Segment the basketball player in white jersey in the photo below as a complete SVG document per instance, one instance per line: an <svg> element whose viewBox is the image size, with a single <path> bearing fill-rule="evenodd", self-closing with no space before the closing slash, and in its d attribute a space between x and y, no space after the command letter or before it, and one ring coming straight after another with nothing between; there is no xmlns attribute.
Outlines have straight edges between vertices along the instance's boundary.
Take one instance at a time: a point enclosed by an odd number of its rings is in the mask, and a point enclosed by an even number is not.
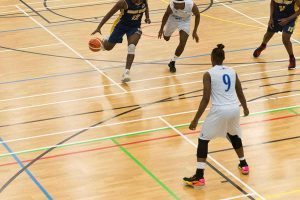
<svg viewBox="0 0 300 200"><path fill-rule="evenodd" d="M200 22L200 14L198 8L195 3L191 0L171 0L169 5L163 17L161 27L158 36L159 40L163 36L166 41L169 41L171 36L176 29L180 30L179 31L180 37L180 41L175 52L174 56L171 60L169 64L170 72L175 73L176 71L175 62L178 57L180 57L183 52L190 33L190 27L191 17L193 13L195 16L195 23L193 32L192 36L198 44L199 38L197 32L198 27Z"/></svg>
<svg viewBox="0 0 300 200"><path fill-rule="evenodd" d="M208 105L210 98L212 99L212 106L208 115L204 122L198 139L197 158L197 167L196 174L192 177L183 179L186 184L197 188L205 185L204 172L208 150L208 145L209 141L217 137L226 137L230 141L238 156L240 161L238 166L242 174L247 175L249 172L249 168L244 156L243 147L241 138L240 119L240 112L238 100L239 100L243 108L245 117L249 115L249 112L244 94L238 77L234 70L222 65L225 58L225 54L223 50L224 45L220 44L215 48L214 48L211 54L211 59L213 67L204 74L203 81L204 86L202 99L198 110L193 120L190 125L190 130L195 130L199 120Z"/></svg>

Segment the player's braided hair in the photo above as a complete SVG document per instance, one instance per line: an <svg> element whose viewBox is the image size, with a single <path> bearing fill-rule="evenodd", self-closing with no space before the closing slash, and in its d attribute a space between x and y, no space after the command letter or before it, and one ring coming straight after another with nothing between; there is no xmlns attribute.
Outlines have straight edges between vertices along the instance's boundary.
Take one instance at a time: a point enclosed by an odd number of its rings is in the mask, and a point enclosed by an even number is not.
<svg viewBox="0 0 300 200"><path fill-rule="evenodd" d="M214 48L212 52L212 56L216 62L220 63L221 64L225 58L225 53L223 49L226 47L222 44L218 44L216 48Z"/></svg>

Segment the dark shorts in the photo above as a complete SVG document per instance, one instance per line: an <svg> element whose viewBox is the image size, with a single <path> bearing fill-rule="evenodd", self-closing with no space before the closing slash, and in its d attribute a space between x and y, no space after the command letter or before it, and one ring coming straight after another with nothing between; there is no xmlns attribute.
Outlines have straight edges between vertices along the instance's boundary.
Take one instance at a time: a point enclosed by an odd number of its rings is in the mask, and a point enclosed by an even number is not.
<svg viewBox="0 0 300 200"><path fill-rule="evenodd" d="M289 22L289 23L284 26L280 26L279 23L279 19L275 19L274 17L273 21L274 19L274 26L273 28L269 27L268 26L268 31L271 32L282 32L290 34L292 34L294 30L295 26L295 24L296 20L293 20Z"/></svg>
<svg viewBox="0 0 300 200"><path fill-rule="evenodd" d="M131 27L127 25L125 25L119 22L114 28L108 40L109 42L114 43L122 43L123 39L123 37L126 33L127 37L128 37L136 33L140 34L141 36L142 32L140 28L141 27Z"/></svg>

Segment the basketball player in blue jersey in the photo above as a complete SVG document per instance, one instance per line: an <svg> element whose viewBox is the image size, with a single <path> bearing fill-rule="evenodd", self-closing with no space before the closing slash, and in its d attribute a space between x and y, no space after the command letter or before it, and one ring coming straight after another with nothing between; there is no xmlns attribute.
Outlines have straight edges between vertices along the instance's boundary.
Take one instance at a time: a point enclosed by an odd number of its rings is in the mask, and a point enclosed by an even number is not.
<svg viewBox="0 0 300 200"><path fill-rule="evenodd" d="M240 117L239 101L243 108L245 117L249 115L247 104L242 88L241 83L236 72L232 69L223 65L223 62L225 58L224 45L218 44L216 48L214 48L211 54L212 68L205 73L203 77L203 96L197 112L189 127L191 130L195 130L199 120L206 108L211 98L212 101L212 106L209 113L204 122L198 139L197 156L197 167L196 174L191 177L186 177L182 180L188 185L198 189L205 185L204 172L208 151L208 143L212 140L218 137L226 137L231 143L240 161L238 168L243 175L247 175L249 172L249 167L245 159L244 154L243 146L241 138Z"/></svg>
<svg viewBox="0 0 300 200"><path fill-rule="evenodd" d="M291 70L296 68L296 61L293 53L293 49L292 44L290 40L292 34L294 30L297 17L300 15L300 0L271 0L270 9L270 17L267 31L264 36L262 43L254 52L253 55L255 58L259 57L262 51L266 48L267 44L274 34L279 31L282 32L282 40L285 47L289 55L289 64L288 69Z"/></svg>
<svg viewBox="0 0 300 200"><path fill-rule="evenodd" d="M197 32L198 27L200 22L200 14L198 8L195 3L191 0L171 0L169 5L167 8L165 13L163 17L161 27L158 36L159 40L163 36L164 40L169 41L171 36L176 29L178 29L180 34L179 43L176 49L174 56L171 60L168 66L171 73L175 73L176 71L175 63L179 56L180 57L183 52L190 33L190 25L192 13L195 17L195 23L192 36L198 44L199 38Z"/></svg>
<svg viewBox="0 0 300 200"><path fill-rule="evenodd" d="M138 43L142 33L141 28L141 22L144 12L146 16L145 23L150 24L151 22L149 16L149 12L147 0L119 0L115 5L105 16L100 23L97 28L92 34L98 33L102 34L101 31L102 26L118 11L120 10L120 15L114 23L111 30L111 34L108 39L101 40L101 46L102 50L106 50L108 51L112 50L117 43L122 43L123 37L126 34L128 42L128 51L125 71L122 77L122 82L126 82L130 81L129 73L134 59L136 46Z"/></svg>

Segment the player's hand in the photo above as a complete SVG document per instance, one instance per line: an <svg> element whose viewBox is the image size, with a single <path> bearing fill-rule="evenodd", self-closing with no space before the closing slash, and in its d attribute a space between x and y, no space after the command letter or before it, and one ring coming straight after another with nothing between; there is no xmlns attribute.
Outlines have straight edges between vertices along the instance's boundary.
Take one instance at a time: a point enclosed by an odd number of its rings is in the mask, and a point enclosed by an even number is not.
<svg viewBox="0 0 300 200"><path fill-rule="evenodd" d="M150 18L146 18L145 21L146 24L151 24L151 22Z"/></svg>
<svg viewBox="0 0 300 200"><path fill-rule="evenodd" d="M159 34L158 32L158 37L160 40L163 34L163 29L160 29Z"/></svg>
<svg viewBox="0 0 300 200"><path fill-rule="evenodd" d="M193 38L196 42L197 44L199 41L199 37L197 33L198 32L193 32L192 38L193 36Z"/></svg>
<svg viewBox="0 0 300 200"><path fill-rule="evenodd" d="M101 31L101 27L97 27L97 29L90 35L95 35L93 34L100 33L102 35Z"/></svg>
<svg viewBox="0 0 300 200"><path fill-rule="evenodd" d="M279 20L279 25L282 26L286 26L284 25L288 24L289 20L288 18L284 18Z"/></svg>
<svg viewBox="0 0 300 200"><path fill-rule="evenodd" d="M274 28L274 22L272 18L271 18L268 23L268 25L270 28Z"/></svg>
<svg viewBox="0 0 300 200"><path fill-rule="evenodd" d="M193 120L190 125L189 128L191 130L195 130L198 124L198 121L194 120Z"/></svg>
<svg viewBox="0 0 300 200"><path fill-rule="evenodd" d="M244 108L244 116L248 116L249 114L249 110L246 106L246 108Z"/></svg>

